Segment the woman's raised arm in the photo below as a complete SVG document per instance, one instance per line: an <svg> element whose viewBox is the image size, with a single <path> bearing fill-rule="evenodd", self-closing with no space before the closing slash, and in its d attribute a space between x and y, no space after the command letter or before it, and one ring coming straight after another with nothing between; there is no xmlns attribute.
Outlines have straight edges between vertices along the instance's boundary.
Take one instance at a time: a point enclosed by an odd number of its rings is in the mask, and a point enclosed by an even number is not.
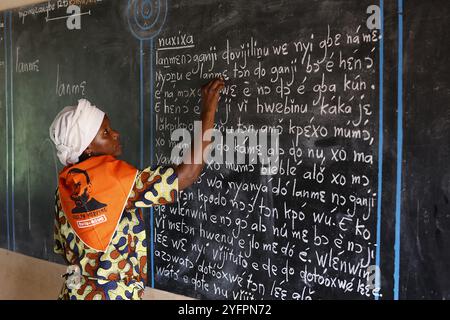
<svg viewBox="0 0 450 320"><path fill-rule="evenodd" d="M191 152L185 155L185 161L176 167L175 170L178 176L178 189L182 190L190 186L197 180L203 169L205 162L203 158L204 151L211 142L211 139L203 140L204 133L213 128L215 115L217 108L220 95L220 91L224 88L224 79L216 79L209 82L209 83L202 87L202 107L201 116L202 128L201 137L194 137L193 139L202 139L201 148L191 148ZM190 157L190 161L186 161L186 157ZM192 141L191 146L194 146L194 141Z"/></svg>

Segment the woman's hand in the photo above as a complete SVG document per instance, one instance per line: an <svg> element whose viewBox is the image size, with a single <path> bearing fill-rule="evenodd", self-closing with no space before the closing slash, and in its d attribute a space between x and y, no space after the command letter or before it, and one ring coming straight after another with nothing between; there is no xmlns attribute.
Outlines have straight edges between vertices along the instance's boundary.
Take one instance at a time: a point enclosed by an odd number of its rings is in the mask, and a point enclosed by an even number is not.
<svg viewBox="0 0 450 320"><path fill-rule="evenodd" d="M215 113L216 112L220 95L220 91L224 88L225 84L223 78L218 78L211 81L202 87L201 91L202 95L202 112L211 112Z"/></svg>

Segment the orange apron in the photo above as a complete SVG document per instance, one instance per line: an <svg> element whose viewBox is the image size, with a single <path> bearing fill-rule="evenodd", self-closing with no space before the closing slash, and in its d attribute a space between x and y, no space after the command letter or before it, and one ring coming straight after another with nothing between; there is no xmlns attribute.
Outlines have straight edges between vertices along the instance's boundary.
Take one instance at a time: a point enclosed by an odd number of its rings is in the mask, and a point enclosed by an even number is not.
<svg viewBox="0 0 450 320"><path fill-rule="evenodd" d="M135 167L110 155L104 155L90 158L78 164L66 166L59 175L59 190L61 205L67 219L76 234L84 244L97 251L106 251L117 227L131 191L138 171Z"/></svg>

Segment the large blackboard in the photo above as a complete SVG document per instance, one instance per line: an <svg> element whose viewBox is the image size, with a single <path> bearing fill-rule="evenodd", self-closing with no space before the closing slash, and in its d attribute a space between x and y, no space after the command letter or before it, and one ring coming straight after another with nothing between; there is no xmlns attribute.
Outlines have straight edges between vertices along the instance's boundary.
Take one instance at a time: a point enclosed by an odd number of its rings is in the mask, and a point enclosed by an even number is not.
<svg viewBox="0 0 450 320"><path fill-rule="evenodd" d="M236 145L235 156L247 154L247 164L210 163L195 184L181 193L179 203L147 210L149 237L153 240L150 249L149 286L202 299L346 299L449 298L449 258L444 245L449 236L449 90L448 61L446 54L449 5L433 6L411 0L404 9L399 1L374 2L340 0L318 1L155 1L56 1L5 12L1 15L0 78L1 163L0 242L1 247L59 263L63 260L52 253L53 195L60 166L48 136L48 127L58 110L84 96L106 111L125 142L123 158L139 168L151 164L169 164L175 141L170 141L174 129L185 128L191 133L200 111L200 87L212 78L222 75L227 81L216 117L216 128L225 140L231 132L279 133L280 167L277 173L268 175L259 161L249 164L250 159L258 159L258 151L249 144Z"/></svg>

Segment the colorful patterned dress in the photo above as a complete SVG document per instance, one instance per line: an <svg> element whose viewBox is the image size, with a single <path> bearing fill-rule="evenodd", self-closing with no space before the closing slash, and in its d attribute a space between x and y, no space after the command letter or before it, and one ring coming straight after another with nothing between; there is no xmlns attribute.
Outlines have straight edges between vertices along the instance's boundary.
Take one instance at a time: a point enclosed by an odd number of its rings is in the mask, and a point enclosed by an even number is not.
<svg viewBox="0 0 450 320"><path fill-rule="evenodd" d="M145 225L141 208L144 208L176 202L178 197L178 177L172 167L152 166L141 171L137 174L135 182L129 198L111 242L105 252L98 252L88 247L80 240L71 227L61 207L58 189L56 193L55 218L54 234L55 242L54 249L55 253L61 254L69 265L78 266L81 272L79 289L70 289L65 282L58 299L67 300L77 300L81 299L88 300L96 299L115 300L141 299L144 292L145 284L147 280L147 247L149 242L146 236Z"/></svg>

